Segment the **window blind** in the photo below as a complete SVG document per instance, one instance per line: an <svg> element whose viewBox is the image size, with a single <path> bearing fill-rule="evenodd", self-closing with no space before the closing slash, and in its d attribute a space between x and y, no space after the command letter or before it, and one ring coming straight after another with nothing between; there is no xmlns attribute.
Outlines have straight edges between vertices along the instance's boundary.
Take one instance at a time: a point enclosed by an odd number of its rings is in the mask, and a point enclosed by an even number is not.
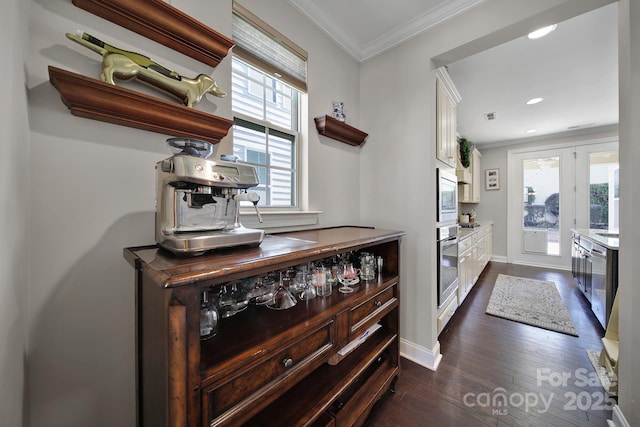
<svg viewBox="0 0 640 427"><path fill-rule="evenodd" d="M232 52L246 61L303 92L307 92L307 52L239 4L234 1L233 8L232 33L235 44Z"/></svg>

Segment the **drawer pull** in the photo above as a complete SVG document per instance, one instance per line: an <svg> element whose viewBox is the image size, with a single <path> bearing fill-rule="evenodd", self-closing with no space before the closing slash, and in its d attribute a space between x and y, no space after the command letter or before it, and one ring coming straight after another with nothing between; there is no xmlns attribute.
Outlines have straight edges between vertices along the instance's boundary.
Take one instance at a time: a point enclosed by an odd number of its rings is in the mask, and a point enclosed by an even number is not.
<svg viewBox="0 0 640 427"><path fill-rule="evenodd" d="M383 304L378 300L377 299L374 303L375 308L376 307L379 307Z"/></svg>
<svg viewBox="0 0 640 427"><path fill-rule="evenodd" d="M284 358L282 362L285 369L288 369L292 367L293 365L293 360L290 358Z"/></svg>

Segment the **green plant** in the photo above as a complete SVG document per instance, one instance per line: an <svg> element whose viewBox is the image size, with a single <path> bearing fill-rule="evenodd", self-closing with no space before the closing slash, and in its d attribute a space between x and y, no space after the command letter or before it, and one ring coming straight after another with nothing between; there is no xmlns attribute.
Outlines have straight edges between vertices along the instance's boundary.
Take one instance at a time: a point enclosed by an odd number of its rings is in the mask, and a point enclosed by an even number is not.
<svg viewBox="0 0 640 427"><path fill-rule="evenodd" d="M460 160L461 163L464 168L468 168L471 163L471 143L465 138L459 138L458 141L459 142Z"/></svg>

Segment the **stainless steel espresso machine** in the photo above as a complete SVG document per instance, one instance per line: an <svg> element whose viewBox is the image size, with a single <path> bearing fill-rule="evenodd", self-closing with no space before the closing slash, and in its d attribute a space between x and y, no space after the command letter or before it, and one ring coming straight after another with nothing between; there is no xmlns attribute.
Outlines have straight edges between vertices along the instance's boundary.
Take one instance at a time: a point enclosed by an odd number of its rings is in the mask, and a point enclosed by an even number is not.
<svg viewBox="0 0 640 427"><path fill-rule="evenodd" d="M175 155L156 164L156 213L155 226L156 242L162 247L176 254L189 255L200 255L209 250L244 245L259 246L264 236L263 230L245 228L239 222L239 209L241 201L248 201L253 203L260 222L262 221L257 205L260 198L258 193L246 190L258 185L259 181L255 168L251 166L234 162L209 159L215 146L206 141L170 137L167 141Z"/></svg>

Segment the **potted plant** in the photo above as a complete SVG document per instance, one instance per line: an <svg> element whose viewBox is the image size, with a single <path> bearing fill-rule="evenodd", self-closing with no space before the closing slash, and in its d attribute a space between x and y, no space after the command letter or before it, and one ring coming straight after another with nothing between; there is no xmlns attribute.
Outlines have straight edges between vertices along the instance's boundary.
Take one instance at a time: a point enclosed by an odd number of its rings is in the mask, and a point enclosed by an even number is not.
<svg viewBox="0 0 640 427"><path fill-rule="evenodd" d="M458 141L459 144L460 160L461 163L464 168L468 168L471 163L471 143L465 138L459 138Z"/></svg>

